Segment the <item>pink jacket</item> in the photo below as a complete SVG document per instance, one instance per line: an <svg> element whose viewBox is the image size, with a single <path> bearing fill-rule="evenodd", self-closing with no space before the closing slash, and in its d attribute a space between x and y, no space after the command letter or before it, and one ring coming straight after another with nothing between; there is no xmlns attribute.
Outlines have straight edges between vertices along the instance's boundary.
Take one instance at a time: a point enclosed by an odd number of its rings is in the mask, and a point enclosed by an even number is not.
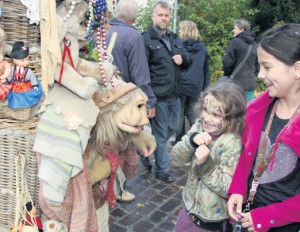
<svg viewBox="0 0 300 232"><path fill-rule="evenodd" d="M246 201L248 188L247 185L248 178L252 170L253 163L256 157L265 116L269 106L274 99L270 97L268 91L266 91L248 105L245 125L245 129L243 134L242 141L244 147L237 166L231 185L228 191L229 195L234 193L243 195L245 201ZM251 215L256 231L267 231L272 227L278 227L295 222L300 222L300 194L296 195L296 196L289 198L282 202L251 210ZM295 118L289 122L278 135L275 142L275 156L278 143L283 143L289 146L300 158L300 113L299 111ZM271 164L271 169L274 161L274 156ZM259 228L256 226L260 224Z"/></svg>

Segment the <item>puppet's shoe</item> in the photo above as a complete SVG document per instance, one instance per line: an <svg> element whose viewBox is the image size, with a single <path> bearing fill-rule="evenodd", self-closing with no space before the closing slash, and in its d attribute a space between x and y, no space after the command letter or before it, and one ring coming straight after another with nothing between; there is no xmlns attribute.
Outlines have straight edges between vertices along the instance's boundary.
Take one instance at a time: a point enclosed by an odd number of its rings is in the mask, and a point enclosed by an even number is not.
<svg viewBox="0 0 300 232"><path fill-rule="evenodd" d="M145 157L141 155L140 158L141 162L147 171L151 172L152 166L152 165L148 157Z"/></svg>
<svg viewBox="0 0 300 232"><path fill-rule="evenodd" d="M135 195L125 190L124 192L120 193L120 194L116 199L117 201L124 202L130 202L134 200L135 200Z"/></svg>

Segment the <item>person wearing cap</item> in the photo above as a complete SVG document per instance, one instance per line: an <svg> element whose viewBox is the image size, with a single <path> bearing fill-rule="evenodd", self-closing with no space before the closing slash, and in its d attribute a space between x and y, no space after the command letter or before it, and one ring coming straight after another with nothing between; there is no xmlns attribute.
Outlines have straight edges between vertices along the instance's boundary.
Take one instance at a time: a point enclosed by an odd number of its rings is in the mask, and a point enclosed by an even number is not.
<svg viewBox="0 0 300 232"><path fill-rule="evenodd" d="M13 60L14 65L10 74L6 79L8 83L12 84L12 89L8 96L8 106L13 109L17 109L30 107L38 103L42 96L43 92L39 81L37 77L29 67L28 69L29 61L29 48L25 46L24 41L18 41L13 44L12 51L10 55Z"/></svg>
<svg viewBox="0 0 300 232"><path fill-rule="evenodd" d="M109 210L108 205L113 209L120 194L123 198L123 201L129 201L131 194L124 187L126 179L118 163L119 156L127 147L129 143L133 143L142 150L145 156L150 156L156 148L156 144L154 136L144 131L143 127L150 122L146 113L147 97L142 90L132 83L128 83L121 81L115 83L114 87L105 89L94 94L93 99L96 105L100 110L95 126L91 134L91 138L87 150L86 148L85 156L88 160L90 167L93 188L98 190L93 192L97 210L98 226L103 231L108 231ZM104 160L109 160L109 173L107 174L108 169L104 167Z"/></svg>
<svg viewBox="0 0 300 232"><path fill-rule="evenodd" d="M135 0L122 0L117 3L115 13L115 17L109 20L110 27L107 36L107 44L110 44L113 40L113 33L117 34L112 51L113 59L113 64L117 66L122 73L122 77L125 82L131 82L140 88L148 96L147 107L147 117L151 118L155 117L155 109L156 97L153 92L150 85L150 76L148 64L145 51L144 39L140 33L133 25L138 17L139 6ZM129 144L127 148L123 153L119 155L119 162L128 181L132 179L136 176L136 172L139 161L137 154L144 155L139 152L133 144ZM117 198L118 201L128 201L128 191Z"/></svg>

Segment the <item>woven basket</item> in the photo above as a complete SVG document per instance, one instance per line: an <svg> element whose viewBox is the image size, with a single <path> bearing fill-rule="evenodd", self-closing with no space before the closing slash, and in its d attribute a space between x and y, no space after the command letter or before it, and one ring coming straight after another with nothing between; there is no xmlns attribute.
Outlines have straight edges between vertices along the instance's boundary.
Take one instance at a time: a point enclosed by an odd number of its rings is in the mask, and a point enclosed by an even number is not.
<svg viewBox="0 0 300 232"><path fill-rule="evenodd" d="M7 44L11 45L18 40L21 40L30 47L36 46L39 47L40 45L40 33L39 26L35 24L29 24L29 21L26 15L27 8L18 0L1 0L0 3L2 4L3 14L1 21L1 25L7 35Z"/></svg>
<svg viewBox="0 0 300 232"><path fill-rule="evenodd" d="M0 21L1 26L5 32L7 36L6 43L11 45L18 40L22 40L27 46L40 48L40 33L39 26L34 24L29 24L29 20L26 16L26 7L18 0L0 0L0 4L3 10L3 15ZM15 110L10 109L7 105L7 101L0 101L0 118L7 118L19 120L29 120L33 116L32 112L34 111L35 107L28 108ZM29 54L29 66L41 81L41 57L39 53ZM12 65L12 60L8 55L3 58Z"/></svg>
<svg viewBox="0 0 300 232"><path fill-rule="evenodd" d="M0 102L0 231L7 232L14 224L16 216L16 204L18 199L16 198L17 188L22 184L16 185L21 181L16 178L16 169L15 160L16 156L20 156L25 157L25 166L24 175L31 198L39 210L38 201L38 174L36 155L32 149L38 121L38 117L30 118L33 109L29 108L15 111L11 110L7 107L7 102ZM39 25L29 24L29 20L26 16L26 7L18 0L0 0L0 5L2 8L2 17L0 20L0 24L7 36L6 44L12 45L19 40L23 41L30 49L33 52L32 46L39 50L40 44L40 32ZM29 55L29 66L37 76L41 79L41 56L37 52ZM5 58L10 64L13 61L7 56Z"/></svg>
<svg viewBox="0 0 300 232"><path fill-rule="evenodd" d="M38 184L36 154L32 151L33 143L35 136L36 126L38 121L37 117L27 121L21 121L5 119L0 119L0 174L1 178L0 185L0 226L1 230L7 231L11 228L15 221L15 210L17 201L16 196L17 186L16 182L21 183L16 178L16 171L15 158L17 155L25 157L25 167L24 176L27 182L28 190L33 200L36 204L38 209ZM21 184L19 184L19 188L21 188Z"/></svg>

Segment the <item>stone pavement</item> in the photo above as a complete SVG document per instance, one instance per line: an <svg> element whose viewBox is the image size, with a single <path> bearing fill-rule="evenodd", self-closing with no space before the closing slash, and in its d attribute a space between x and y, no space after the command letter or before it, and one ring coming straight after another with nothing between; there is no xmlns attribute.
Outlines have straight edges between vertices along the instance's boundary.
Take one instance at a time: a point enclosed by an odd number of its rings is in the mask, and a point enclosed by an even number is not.
<svg viewBox="0 0 300 232"><path fill-rule="evenodd" d="M130 192L136 195L135 201L128 203L117 202L116 208L110 210L110 218L109 222L110 226L110 232L169 232L173 231L177 216L183 205L182 194L182 189L186 182L187 176L188 166L180 168L171 166L170 171L175 180L173 183L166 183L155 178L154 170L151 172L146 171L140 162L138 169L136 178L127 182ZM151 160L154 167L154 156L151 156ZM171 149L170 145L168 145L168 151L172 150Z"/></svg>

